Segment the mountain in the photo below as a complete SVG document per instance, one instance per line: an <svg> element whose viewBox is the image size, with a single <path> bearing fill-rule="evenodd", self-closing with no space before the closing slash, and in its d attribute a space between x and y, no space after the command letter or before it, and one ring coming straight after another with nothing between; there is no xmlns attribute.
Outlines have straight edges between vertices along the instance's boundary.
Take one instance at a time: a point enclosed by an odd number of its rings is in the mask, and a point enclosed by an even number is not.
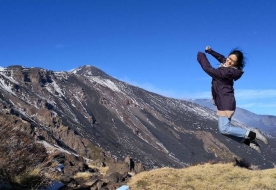
<svg viewBox="0 0 276 190"><path fill-rule="evenodd" d="M152 168L168 166L177 168L213 160L230 161L236 158L243 159L259 168L272 168L276 162L276 145L274 137L267 133L270 143L269 147L261 144L263 152L262 156L245 145L230 140L219 133L217 129L217 116L212 110L188 101L165 97L115 79L99 69L88 65L80 67L69 72L56 72L39 68L27 68L18 65L0 69L0 104L1 110L0 119L13 118L13 129L21 130L17 123L24 123L30 126L29 134L36 138L36 142L46 146L51 145L91 160L99 160L104 162L108 160L121 160L128 156L137 162L141 162L147 168ZM238 126L248 128L244 123L233 121ZM5 126L1 124L0 128Z"/></svg>
<svg viewBox="0 0 276 190"><path fill-rule="evenodd" d="M276 136L276 116L270 115L259 115L251 112L242 108L237 107L234 115L233 118L243 123L248 126L252 127L253 128L258 128L265 132L272 134L274 135L272 136ZM187 100L196 103L200 105L216 111L217 110L216 108L212 103L211 99L195 99L191 100Z"/></svg>

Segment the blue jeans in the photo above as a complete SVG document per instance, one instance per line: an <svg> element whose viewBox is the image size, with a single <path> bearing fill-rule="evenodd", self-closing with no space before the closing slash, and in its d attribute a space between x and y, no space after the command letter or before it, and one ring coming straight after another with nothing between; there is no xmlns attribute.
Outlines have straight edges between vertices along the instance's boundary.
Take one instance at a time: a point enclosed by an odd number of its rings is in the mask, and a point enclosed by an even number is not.
<svg viewBox="0 0 276 190"><path fill-rule="evenodd" d="M247 134L247 130L239 127L237 127L231 124L231 118L220 116L219 117L218 122L218 126L219 132L228 137L234 140L242 143L245 139Z"/></svg>

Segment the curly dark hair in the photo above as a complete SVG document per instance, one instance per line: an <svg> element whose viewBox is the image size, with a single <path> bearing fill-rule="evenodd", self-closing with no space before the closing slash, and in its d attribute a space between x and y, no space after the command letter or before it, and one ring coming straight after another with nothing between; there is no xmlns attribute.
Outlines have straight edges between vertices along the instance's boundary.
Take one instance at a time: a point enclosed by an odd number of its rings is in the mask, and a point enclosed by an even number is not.
<svg viewBox="0 0 276 190"><path fill-rule="evenodd" d="M237 65L235 65L239 68L238 69L242 70L245 66L246 62L246 58L244 56L243 52L237 48L233 49L229 54L229 56L233 54L236 55L237 59Z"/></svg>

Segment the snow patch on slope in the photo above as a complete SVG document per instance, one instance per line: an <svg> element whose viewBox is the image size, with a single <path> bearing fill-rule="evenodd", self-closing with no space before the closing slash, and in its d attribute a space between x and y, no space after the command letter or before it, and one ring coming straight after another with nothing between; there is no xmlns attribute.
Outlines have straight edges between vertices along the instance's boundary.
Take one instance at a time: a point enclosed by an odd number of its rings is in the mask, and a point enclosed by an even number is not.
<svg viewBox="0 0 276 190"><path fill-rule="evenodd" d="M117 86L114 82L108 79L104 79L100 77L98 77L92 76L94 77L89 77L92 81L97 83L101 85L109 88L114 91L123 93Z"/></svg>
<svg viewBox="0 0 276 190"><path fill-rule="evenodd" d="M56 151L56 150L62 152L69 154L72 154L78 157L79 157L79 155L64 149L59 146L55 144L53 145L45 141L37 141L37 143L41 143L46 149L48 154L49 153L52 153Z"/></svg>
<svg viewBox="0 0 276 190"><path fill-rule="evenodd" d="M53 82L51 83L46 84L46 86L45 86L48 91L52 94L55 95L55 90L60 96L64 96L62 89L59 87L57 83L53 80Z"/></svg>
<svg viewBox="0 0 276 190"><path fill-rule="evenodd" d="M5 80L2 79L4 78L0 78L0 85L2 89L6 90L6 91L11 93L14 94L12 91L12 87L9 83L8 85Z"/></svg>

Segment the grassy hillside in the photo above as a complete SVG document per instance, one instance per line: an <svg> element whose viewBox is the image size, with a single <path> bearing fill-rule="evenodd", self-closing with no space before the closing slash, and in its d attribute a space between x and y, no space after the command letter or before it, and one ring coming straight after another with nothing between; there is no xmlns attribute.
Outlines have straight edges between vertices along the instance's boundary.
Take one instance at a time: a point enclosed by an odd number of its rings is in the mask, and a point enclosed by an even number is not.
<svg viewBox="0 0 276 190"><path fill-rule="evenodd" d="M251 170L232 165L234 163L229 163L225 164L208 164L192 166L187 168L180 169L166 168L157 169L145 172L140 173L134 176L128 183L131 190L200 190L228 190L226 189L233 190L269 190L276 189L276 168L272 169L260 170Z"/></svg>

